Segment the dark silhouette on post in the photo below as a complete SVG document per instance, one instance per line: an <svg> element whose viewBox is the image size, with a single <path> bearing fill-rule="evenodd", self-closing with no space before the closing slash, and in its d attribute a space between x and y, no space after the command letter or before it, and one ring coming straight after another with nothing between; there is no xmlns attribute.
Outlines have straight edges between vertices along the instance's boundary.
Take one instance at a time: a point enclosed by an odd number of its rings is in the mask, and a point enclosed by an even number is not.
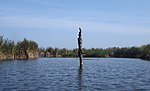
<svg viewBox="0 0 150 91"><path fill-rule="evenodd" d="M80 68L83 64L82 59L82 37L81 32L82 34L81 28L79 28L79 33L78 37L79 35L78 40L78 48L79 46L78 52L78 56L80 60Z"/></svg>

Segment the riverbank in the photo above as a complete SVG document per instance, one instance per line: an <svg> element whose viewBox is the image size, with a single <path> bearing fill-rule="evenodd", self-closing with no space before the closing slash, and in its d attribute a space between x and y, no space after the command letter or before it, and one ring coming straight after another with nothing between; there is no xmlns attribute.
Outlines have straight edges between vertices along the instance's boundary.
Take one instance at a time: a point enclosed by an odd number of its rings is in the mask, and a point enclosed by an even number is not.
<svg viewBox="0 0 150 91"><path fill-rule="evenodd" d="M14 60L14 58L15 60L14 55L8 55L0 54L0 61L3 60Z"/></svg>
<svg viewBox="0 0 150 91"><path fill-rule="evenodd" d="M20 41L15 44L14 41L6 39L2 39L4 38L0 36L0 60L12 60L16 59L21 60L35 59L43 57L49 58L53 57L58 58L62 57L63 58L67 57L71 58L78 57L78 50L77 48L73 49L61 48L63 49L57 48L48 47L46 48L39 48L37 43L34 41L29 40L25 39L22 41ZM120 47L104 48L106 49L100 48L89 48L91 49L82 48L83 56L84 57L101 58L138 58L146 60L150 60L150 44L146 45L144 45L140 47L124 47L118 48Z"/></svg>
<svg viewBox="0 0 150 91"><path fill-rule="evenodd" d="M10 57L3 56L3 58L0 54L0 61L10 60L14 61L12 60L32 60L44 58L61 58L59 59L64 58L74 58L78 59L78 57L39 57L39 55L37 56L31 56L27 59L26 57L14 58L14 56L8 56ZM89 60L94 58L98 59L101 58L117 58L117 57L83 57L83 60ZM150 61L149 59L139 58L129 58L132 59L139 59L147 61ZM119 58L121 57L118 57L118 59ZM124 56L123 58L125 58Z"/></svg>
<svg viewBox="0 0 150 91"><path fill-rule="evenodd" d="M12 54L14 55L10 55L0 54L0 61L5 60L27 60L38 59L39 57L38 52L34 53L28 53L27 55L23 54L17 55Z"/></svg>

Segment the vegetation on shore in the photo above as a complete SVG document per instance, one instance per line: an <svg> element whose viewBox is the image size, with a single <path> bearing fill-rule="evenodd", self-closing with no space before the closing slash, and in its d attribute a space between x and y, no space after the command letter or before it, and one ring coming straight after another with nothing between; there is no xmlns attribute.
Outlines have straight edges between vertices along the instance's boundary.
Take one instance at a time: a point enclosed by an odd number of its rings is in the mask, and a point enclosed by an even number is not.
<svg viewBox="0 0 150 91"><path fill-rule="evenodd" d="M20 59L34 59L40 57L78 57L78 49L71 49L61 48L63 49L49 47L45 49L46 48L39 48L37 43L34 41L29 40L25 39L22 41L20 41L15 44L14 41L8 39L4 39L1 35L0 37L0 60L9 60ZM121 47L123 48L116 47L103 49L101 48L93 48L89 49L83 48L83 56L86 57L101 57L106 58L110 57L121 58L140 58L146 60L150 60L150 44L146 45L144 45L140 47Z"/></svg>
<svg viewBox="0 0 150 91"><path fill-rule="evenodd" d="M83 56L85 57L89 57L104 58L110 58L108 57L117 58L140 58L146 60L150 60L150 45L144 45L140 47L121 47L123 48L116 47L104 49L100 48L93 48L89 49L83 48ZM40 56L42 57L78 57L77 52L78 54L78 49L69 49L71 50L67 49L63 48L63 49L48 47L50 48L44 49L44 48L39 49L39 54L44 54L42 55Z"/></svg>
<svg viewBox="0 0 150 91"><path fill-rule="evenodd" d="M39 54L38 56L38 44L36 42L27 40L28 39L25 39L22 41L17 42L17 44L14 43L14 41L8 39L4 39L1 35L0 38L0 60L11 60L18 59L22 60L27 59L33 59L38 58Z"/></svg>

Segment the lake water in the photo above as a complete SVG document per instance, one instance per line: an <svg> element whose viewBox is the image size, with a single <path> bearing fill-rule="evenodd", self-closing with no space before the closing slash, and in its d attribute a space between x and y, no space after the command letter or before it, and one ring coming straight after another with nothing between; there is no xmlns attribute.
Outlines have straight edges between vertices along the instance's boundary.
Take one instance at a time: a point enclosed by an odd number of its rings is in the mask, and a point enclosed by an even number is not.
<svg viewBox="0 0 150 91"><path fill-rule="evenodd" d="M113 58L106 58L84 59L83 61L84 63L82 68L79 67L79 63L78 59L73 58L42 58L37 60L17 61L19 60L11 61L0 61L0 91L98 91L150 91L150 62L138 59L129 59L119 58L121 59Z"/></svg>

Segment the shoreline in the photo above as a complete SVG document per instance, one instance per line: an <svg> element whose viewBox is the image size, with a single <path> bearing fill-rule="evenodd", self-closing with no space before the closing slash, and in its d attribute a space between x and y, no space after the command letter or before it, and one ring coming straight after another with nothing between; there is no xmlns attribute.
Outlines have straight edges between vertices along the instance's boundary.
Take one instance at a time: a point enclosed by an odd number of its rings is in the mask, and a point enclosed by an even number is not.
<svg viewBox="0 0 150 91"><path fill-rule="evenodd" d="M80 59L77 57L37 57L39 58L35 58L23 59L25 58L17 59L19 58L15 59L0 59L0 61L11 61L18 60L22 61L31 60L37 60L41 58L71 58ZM94 59L105 58L122 58L129 59L127 58L129 57L84 57L83 60L88 60L93 59L96 58ZM138 58L129 58L130 59L140 59L146 61L150 61L150 60L146 59Z"/></svg>

